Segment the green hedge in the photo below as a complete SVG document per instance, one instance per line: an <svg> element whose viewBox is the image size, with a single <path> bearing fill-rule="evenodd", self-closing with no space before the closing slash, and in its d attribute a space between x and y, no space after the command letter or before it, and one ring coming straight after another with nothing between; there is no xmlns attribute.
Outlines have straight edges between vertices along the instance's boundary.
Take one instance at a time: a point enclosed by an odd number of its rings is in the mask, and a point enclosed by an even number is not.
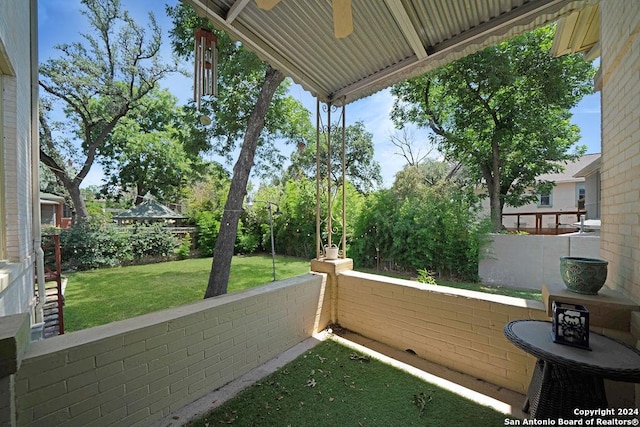
<svg viewBox="0 0 640 427"><path fill-rule="evenodd" d="M86 222L75 225L69 229L61 230L60 237L63 269L82 270L117 266L125 263L150 257L167 257L174 254L181 242L178 238L159 224L145 226L139 225L132 227L120 227L115 225Z"/></svg>

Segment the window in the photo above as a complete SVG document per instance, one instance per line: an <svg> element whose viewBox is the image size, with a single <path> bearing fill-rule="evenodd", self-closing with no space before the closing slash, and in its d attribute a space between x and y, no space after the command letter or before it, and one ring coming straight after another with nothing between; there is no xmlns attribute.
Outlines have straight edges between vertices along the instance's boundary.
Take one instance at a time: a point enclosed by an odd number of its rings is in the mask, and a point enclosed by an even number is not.
<svg viewBox="0 0 640 427"><path fill-rule="evenodd" d="M538 197L538 206L541 207L551 207L552 205L552 198L551 193L540 193Z"/></svg>
<svg viewBox="0 0 640 427"><path fill-rule="evenodd" d="M585 202L586 192L585 183L579 183L577 184L576 185L576 207L577 205L579 209L584 209L585 207Z"/></svg>

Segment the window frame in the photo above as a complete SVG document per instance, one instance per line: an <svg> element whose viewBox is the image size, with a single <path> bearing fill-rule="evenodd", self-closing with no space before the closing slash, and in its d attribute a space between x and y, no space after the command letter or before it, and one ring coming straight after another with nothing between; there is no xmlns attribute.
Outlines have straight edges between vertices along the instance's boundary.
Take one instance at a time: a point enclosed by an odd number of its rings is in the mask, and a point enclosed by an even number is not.
<svg viewBox="0 0 640 427"><path fill-rule="evenodd" d="M543 208L552 207L553 205L553 192L548 192L550 193L539 193L538 196L538 206L539 208ZM548 204L543 204L543 198L548 198Z"/></svg>

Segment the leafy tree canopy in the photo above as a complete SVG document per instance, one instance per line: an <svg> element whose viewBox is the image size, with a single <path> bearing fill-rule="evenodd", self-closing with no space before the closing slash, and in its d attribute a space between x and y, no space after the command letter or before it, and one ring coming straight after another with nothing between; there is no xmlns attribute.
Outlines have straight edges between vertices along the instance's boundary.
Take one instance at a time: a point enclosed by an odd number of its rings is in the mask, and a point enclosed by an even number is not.
<svg viewBox="0 0 640 427"><path fill-rule="evenodd" d="M345 127L345 164L347 180L361 193L366 193L376 188L382 181L380 164L374 158L373 135L367 131L363 122L359 121L354 124ZM316 143L311 143L292 153L289 170L291 176L295 176L299 171L306 176L315 178L316 168ZM341 185L342 179L342 127L336 127L331 134L331 171L332 181L337 185ZM320 171L321 179L326 179L327 173L327 143L326 138L320 143Z"/></svg>
<svg viewBox="0 0 640 427"><path fill-rule="evenodd" d="M199 154L206 146L206 142L199 139L201 133L195 124L197 120L191 110L177 106L177 99L166 90L154 89L115 127L110 138L110 144L103 149L101 162L107 181L104 192L118 196L124 190L133 190L135 203L140 204L147 193L165 202L178 202L187 184L192 183L201 160Z"/></svg>
<svg viewBox="0 0 640 427"><path fill-rule="evenodd" d="M555 26L547 26L519 36L456 61L419 77L394 86L391 91L396 97L391 117L399 128L409 121L434 131L434 141L447 158L461 163L472 177L485 185L490 199L492 223L495 232L500 229L502 209L505 203L515 207L534 201L541 188L549 189L549 183L537 181L538 175L563 171L563 165L585 153L584 145L570 151L579 138L579 129L570 123L570 109L576 105L584 95L591 93L594 67L579 55L551 56L549 51L552 44Z"/></svg>
<svg viewBox="0 0 640 427"><path fill-rule="evenodd" d="M61 56L48 60L40 66L40 84L46 95L40 114L41 160L53 172L69 193L79 220L87 220L88 213L79 188L100 152L108 143L110 134L121 119L127 116L158 83L165 76L176 69L175 65L162 62L159 56L161 41L161 32L153 15L149 13L149 23L139 24L126 12L122 10L119 0L82 0L83 13L91 24L92 31L82 35L84 41L56 46ZM57 107L62 109L66 118L62 123L51 122L49 112Z"/></svg>

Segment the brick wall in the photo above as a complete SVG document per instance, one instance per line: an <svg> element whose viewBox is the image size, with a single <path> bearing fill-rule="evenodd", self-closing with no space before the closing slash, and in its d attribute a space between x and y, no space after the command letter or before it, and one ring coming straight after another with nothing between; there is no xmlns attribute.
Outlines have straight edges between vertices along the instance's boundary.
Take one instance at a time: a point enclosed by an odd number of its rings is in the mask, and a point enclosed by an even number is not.
<svg viewBox="0 0 640 427"><path fill-rule="evenodd" d="M518 349L504 337L503 328L508 321L527 318L548 320L542 303L538 302L437 286L433 287L409 281L349 271L338 275L339 290L337 298L338 321L343 327L399 349L412 350L420 357L518 392L525 393L529 383L535 359Z"/></svg>
<svg viewBox="0 0 640 427"><path fill-rule="evenodd" d="M602 207L601 256L609 262L608 286L619 290L636 301L640 302L640 1L610 0L600 2L601 22L602 114L602 161L601 165Z"/></svg>
<svg viewBox="0 0 640 427"><path fill-rule="evenodd" d="M3 218L0 224L5 226L4 233L0 238L0 244L4 245L4 253L11 265L0 265L0 316L31 311L33 303L34 258L32 228L31 151L30 120L31 116L30 59L30 29L29 0L2 0L0 4L0 79L2 79L2 107L0 113L2 163L0 167L0 196L3 200L0 211Z"/></svg>
<svg viewBox="0 0 640 427"><path fill-rule="evenodd" d="M30 51L30 30L29 1L21 0L5 0L0 3L0 39L6 51L5 60L12 69L12 73L3 73L3 109L0 123L3 127L4 171L4 184L6 235L7 254L10 260L20 262L32 254L31 221L31 139L30 128L31 124Z"/></svg>
<svg viewBox="0 0 640 427"><path fill-rule="evenodd" d="M163 417L267 361L326 326L317 323L319 300L322 295L324 281L321 275L308 274L257 288L65 335L34 343L27 351L15 379L18 425L45 426L62 424L84 426L116 424L122 426L139 424L144 425Z"/></svg>

